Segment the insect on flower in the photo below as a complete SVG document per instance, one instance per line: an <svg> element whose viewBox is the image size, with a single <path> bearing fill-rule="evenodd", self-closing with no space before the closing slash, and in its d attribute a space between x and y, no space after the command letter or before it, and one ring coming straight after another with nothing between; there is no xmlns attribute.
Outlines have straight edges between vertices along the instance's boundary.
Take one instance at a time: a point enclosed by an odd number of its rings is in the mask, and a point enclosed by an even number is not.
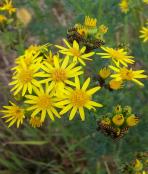
<svg viewBox="0 0 148 174"><path fill-rule="evenodd" d="M114 140L117 140L121 139L124 135L128 133L128 131L129 127L125 127L121 129L113 127L113 126L106 124L104 124L99 121L97 123L98 127L97 130L100 131L105 135L110 137Z"/></svg>

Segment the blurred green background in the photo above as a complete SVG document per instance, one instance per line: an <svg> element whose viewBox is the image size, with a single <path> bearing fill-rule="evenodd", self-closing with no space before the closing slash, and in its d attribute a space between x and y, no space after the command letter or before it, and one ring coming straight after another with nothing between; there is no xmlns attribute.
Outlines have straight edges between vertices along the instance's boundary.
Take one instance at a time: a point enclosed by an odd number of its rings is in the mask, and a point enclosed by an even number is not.
<svg viewBox="0 0 148 174"><path fill-rule="evenodd" d="M1 119L0 132L0 174L121 174L120 169L124 163L133 159L136 152L143 152L148 151L148 101L147 103L148 93L147 86L148 82L144 81L145 86L144 88L134 85L129 85L120 91L110 92L104 89L94 98L105 106L94 113L87 112L86 117L86 121L82 122L77 118L70 122L66 117L55 122L47 122L42 128L34 129L26 124L17 130L15 127L8 129L5 123ZM18 8L22 7L28 9L32 15L32 19L28 26L22 28L18 31L11 30L0 34L0 105L7 105L11 97L8 85L11 75L10 69L13 65L15 58L23 53L24 49L33 44L43 44L48 42L57 44L61 43L62 38L66 37L67 28L68 28L79 22L83 22L85 14L97 18L99 24L104 24L109 28L107 34L105 35L106 45L116 48L118 45L123 43L129 46L131 53L136 58L136 67L147 70L148 64L147 57L148 59L148 45L139 39L139 30L145 24L147 17L148 6L144 5L141 0L130 0L130 8L127 14L121 13L118 4L121 1L111 0L32 0L13 0L14 6ZM100 133L96 131L96 121L95 117L100 118L103 113L110 112L113 106L119 104L124 105L131 105L134 111L140 117L140 121L139 125L130 130L126 136L118 142L114 142ZM105 62L97 56L93 62L89 64L87 68L91 73L91 75L95 74Z"/></svg>

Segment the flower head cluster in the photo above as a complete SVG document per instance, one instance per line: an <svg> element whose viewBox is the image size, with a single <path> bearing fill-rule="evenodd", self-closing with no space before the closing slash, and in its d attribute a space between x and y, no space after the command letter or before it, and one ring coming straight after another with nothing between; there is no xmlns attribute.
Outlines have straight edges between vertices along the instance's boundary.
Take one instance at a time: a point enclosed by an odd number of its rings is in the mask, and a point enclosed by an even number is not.
<svg viewBox="0 0 148 174"><path fill-rule="evenodd" d="M132 113L132 108L129 106L121 107L121 105L116 105L118 106L115 106L112 113L108 113L101 118L98 122L98 129L106 135L106 134L112 138L115 139L121 138L122 136L128 132L128 129L132 127L137 125L139 122L139 117Z"/></svg>
<svg viewBox="0 0 148 174"><path fill-rule="evenodd" d="M81 24L75 24L73 28L68 29L67 35L68 41L70 41L72 44L75 39L79 44L81 44L86 47L86 51L89 52L95 49L100 47L100 46L104 44L104 36L106 33L108 29L104 24L98 26L97 24L97 20L96 18L92 18L89 16L85 16L84 22Z"/></svg>
<svg viewBox="0 0 148 174"><path fill-rule="evenodd" d="M7 23L10 18L11 20L11 15L16 12L16 8L14 8L12 4L12 0L4 0L0 6L0 26L1 24L0 28L1 30L1 27L5 26Z"/></svg>
<svg viewBox="0 0 148 174"><path fill-rule="evenodd" d="M115 49L107 47L100 47L106 52L104 53L95 53L101 56L101 58L110 59L111 61L109 65L107 67L100 69L98 74L99 76L98 80L99 80L100 85L105 87L109 89L110 90L117 90L123 87L123 83L127 81L132 81L136 83L141 86L145 86L143 84L139 79L142 79L147 78L147 75L143 74L144 72L144 70L132 70L134 69L127 67L130 65L134 64L135 62L134 58L133 56L129 56L127 52L122 48ZM110 79L111 78L113 79Z"/></svg>
<svg viewBox="0 0 148 174"><path fill-rule="evenodd" d="M33 127L41 127L47 117L48 116L53 122L55 119L55 117L59 118L70 110L69 120L73 119L75 115L79 113L82 120L85 120L85 115L84 108L89 109L87 110L95 109L95 107L103 107L100 103L93 101L92 96L95 93L101 88L99 87L89 88L90 78L85 81L81 88L79 76L83 74L82 66L78 65L78 61L84 65L83 59L89 59L88 57L92 56L95 53L84 53L85 47L79 49L79 45L75 40L72 48L66 40L65 41L68 47L67 49L63 47L59 46L58 47L63 49L63 52L60 51L54 54L48 48L52 44L38 45L33 45L26 49L23 55L17 58L15 62L15 67L12 68L13 71L12 80L8 85L12 86L11 91L16 99L18 95L22 97L20 100L21 106L20 106L11 102L12 106L4 106L5 109L0 111L5 115L1 118L6 118L6 122L10 122L9 127L16 123L18 128L23 122L24 117L25 119L24 113L30 115L29 124ZM75 54L75 52L79 52L79 55ZM64 53L61 56L60 53Z"/></svg>
<svg viewBox="0 0 148 174"><path fill-rule="evenodd" d="M115 79L117 81L132 81L136 83L141 86L144 86L144 84L137 79L140 79L147 78L147 75L143 74L144 70L132 70L132 68L128 68L123 66L123 67L118 68L113 66L110 66L110 67L115 73L110 76Z"/></svg>
<svg viewBox="0 0 148 174"><path fill-rule="evenodd" d="M134 160L130 161L129 163L124 165L121 172L122 172L122 174L130 173L133 174L147 174L148 160L147 162L148 157L148 153L146 152L138 152L136 156L135 158L134 156Z"/></svg>
<svg viewBox="0 0 148 174"><path fill-rule="evenodd" d="M13 7L12 0L4 0L4 4L3 2L2 6L0 6L0 11L6 11L10 14L8 15L11 15L16 12L16 8Z"/></svg>

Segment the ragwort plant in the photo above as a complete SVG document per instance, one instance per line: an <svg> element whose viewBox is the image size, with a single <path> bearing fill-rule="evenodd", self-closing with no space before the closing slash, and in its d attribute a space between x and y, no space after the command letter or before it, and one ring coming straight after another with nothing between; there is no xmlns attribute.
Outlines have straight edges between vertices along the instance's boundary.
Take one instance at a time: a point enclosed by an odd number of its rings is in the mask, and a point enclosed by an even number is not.
<svg viewBox="0 0 148 174"><path fill-rule="evenodd" d="M111 92L115 91L119 92L124 88L135 85L144 86L141 80L147 78L143 70L138 70L131 66L137 61L124 47L120 48L116 47L112 48L105 41L104 36L108 29L105 25L97 26L97 19L86 16L83 24L76 24L67 31L67 40L64 39L65 46L61 45L55 45L54 51L56 47L58 48L57 52L53 51L51 44L39 45L32 45L27 49L25 50L24 54L16 59L15 66L16 67L12 68L13 72L12 79L10 83L12 93L14 98L13 103L11 100L9 106L5 106L1 111L3 114L2 118L4 118L8 124L8 128L15 124L17 128L27 121L29 125L35 128L43 126L46 126L46 121L49 117L53 122L57 119L62 119L63 116L67 117L71 120L80 115L81 120L84 121L93 115L99 110L105 110L105 102L95 100L91 97L99 98L99 94L102 92L103 88L107 91ZM102 115L97 121L100 130L105 136L109 136L114 139L119 139L128 132L128 130L139 123L140 118L134 113L130 112L125 114L126 107L120 108L120 105L114 107L119 108L111 113ZM87 67L98 57L100 62L103 58L108 59L103 67L98 69L98 74L94 74L94 80L91 73L91 78L85 74ZM119 6L124 13L130 12L129 9L121 3ZM146 43L146 31L143 27L140 33L144 34L140 36ZM134 165L138 165L138 161L136 161ZM127 108L131 111L130 106L127 106ZM99 50L95 50L98 48L102 48Z"/></svg>
<svg viewBox="0 0 148 174"><path fill-rule="evenodd" d="M26 118L32 127L38 127L42 125L48 117L53 121L54 121L57 116L60 120L63 115L67 116L67 112L71 121L75 116L80 115L81 120L85 121L85 113L84 108L94 112L98 107L102 107L103 105L93 100L93 96L98 94L94 94L103 87L105 87L110 90L120 90L127 82L131 81L143 87L143 83L139 80L142 79L147 78L143 70L134 70L128 67L131 64L135 63L134 57L129 55L123 48L118 48L114 49L109 47L101 46L104 42L103 36L107 31L107 27L103 26L97 26L97 20L86 15L84 24L76 24L72 29L68 30L68 41L64 38L65 47L59 45L55 45L59 50L55 53L53 53L50 44L40 45L31 45L22 56L18 57L15 62L17 64L11 69L13 70L12 81L9 85L13 86L11 90L14 96L20 95L21 106L14 102L10 102L11 106L5 106L1 112L5 115L1 117L5 119L8 124L8 128L15 124L19 127ZM108 67L99 70L98 79L100 86L94 86L89 76L83 83L80 79L83 76L85 67L88 61L93 61L94 54L101 56L102 58L109 59ZM113 119L113 124L121 126L124 122L124 116L122 113L114 116L118 118ZM94 50L98 47L102 47L100 48L106 52L104 53L99 53ZM134 117L130 122L135 122L138 117ZM90 88L90 84L95 87ZM119 127L117 133L121 131Z"/></svg>

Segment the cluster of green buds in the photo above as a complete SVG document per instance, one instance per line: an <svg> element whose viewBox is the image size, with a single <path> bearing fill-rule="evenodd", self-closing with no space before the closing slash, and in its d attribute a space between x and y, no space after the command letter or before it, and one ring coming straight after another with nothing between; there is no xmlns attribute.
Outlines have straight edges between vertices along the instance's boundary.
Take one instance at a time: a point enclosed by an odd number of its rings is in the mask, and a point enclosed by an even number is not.
<svg viewBox="0 0 148 174"><path fill-rule="evenodd" d="M118 105L114 107L112 113L108 113L102 116L102 117L98 122L98 129L101 130L102 133L109 136L114 139L119 138L120 138L128 132L129 128L130 128L137 125L139 122L139 117L132 113L132 108L130 106L126 106L122 107L121 105Z"/></svg>
<svg viewBox="0 0 148 174"><path fill-rule="evenodd" d="M122 173L125 174L147 174L148 172L148 152L144 152L142 153L138 153L133 161L129 162L129 163L124 165L122 169Z"/></svg>

